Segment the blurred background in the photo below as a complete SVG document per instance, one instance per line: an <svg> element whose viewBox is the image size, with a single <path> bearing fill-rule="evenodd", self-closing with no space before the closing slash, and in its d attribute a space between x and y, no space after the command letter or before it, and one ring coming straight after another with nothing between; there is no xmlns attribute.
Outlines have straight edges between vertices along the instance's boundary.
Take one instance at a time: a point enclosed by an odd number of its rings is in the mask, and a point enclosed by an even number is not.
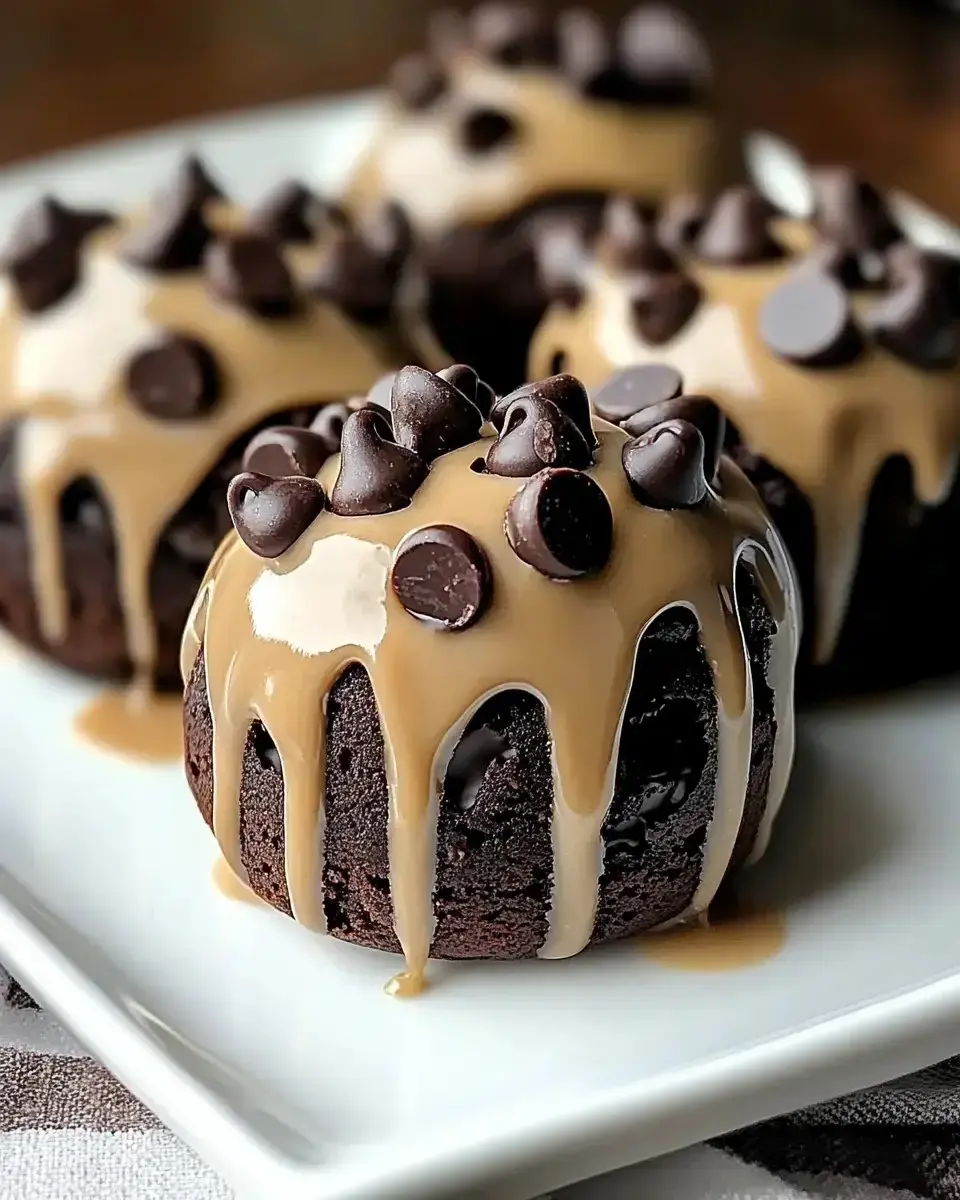
<svg viewBox="0 0 960 1200"><path fill-rule="evenodd" d="M398 55L420 45L425 13L438 5L415 0L0 0L0 164L105 136L189 117L371 86ZM960 220L960 0L690 0L682 5L703 29L715 57L720 108L743 126L768 128L789 138L812 160L847 160L886 185L904 188L948 216ZM627 10L629 2L594 0L590 6L609 15Z"/></svg>

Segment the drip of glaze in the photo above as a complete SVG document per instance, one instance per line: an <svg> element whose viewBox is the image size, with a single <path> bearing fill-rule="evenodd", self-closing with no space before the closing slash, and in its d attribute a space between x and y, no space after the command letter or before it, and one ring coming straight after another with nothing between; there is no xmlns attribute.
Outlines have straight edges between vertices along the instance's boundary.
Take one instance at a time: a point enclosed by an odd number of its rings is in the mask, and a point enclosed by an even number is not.
<svg viewBox="0 0 960 1200"><path fill-rule="evenodd" d="M183 753L182 703L179 695L159 696L141 687L126 689L108 689L95 696L74 716L74 729L82 738L98 748L142 761L159 763L179 760Z"/></svg>
<svg viewBox="0 0 960 1200"><path fill-rule="evenodd" d="M264 903L241 877L237 875L223 856L219 854L210 873L215 889L228 899L261 907L265 907Z"/></svg>
<svg viewBox="0 0 960 1200"><path fill-rule="evenodd" d="M716 912L712 910L699 920L672 928L668 931L644 935L638 941L643 954L662 966L678 971L714 973L741 970L759 965L775 956L781 949L786 939L787 923L783 914L776 911L744 904L731 911Z"/></svg>

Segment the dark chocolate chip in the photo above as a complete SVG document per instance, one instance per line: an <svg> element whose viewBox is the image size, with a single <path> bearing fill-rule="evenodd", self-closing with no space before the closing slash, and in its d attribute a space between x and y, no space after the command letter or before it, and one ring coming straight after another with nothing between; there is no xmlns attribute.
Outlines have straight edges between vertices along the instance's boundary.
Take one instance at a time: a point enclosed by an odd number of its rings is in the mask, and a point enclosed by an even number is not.
<svg viewBox="0 0 960 1200"><path fill-rule="evenodd" d="M295 476L273 479L263 474L245 472L234 477L228 486L227 501L232 522L242 541L258 556L271 559L280 556L294 544L324 508L324 492L319 482L311 477Z"/></svg>
<svg viewBox="0 0 960 1200"><path fill-rule="evenodd" d="M440 378L452 384L477 406L484 418L488 417L493 407L496 398L491 387L480 379L473 368L464 364L454 364L436 372Z"/></svg>
<svg viewBox="0 0 960 1200"><path fill-rule="evenodd" d="M575 222L558 221L539 230L533 242L540 284L548 302L555 302L571 310L578 308L584 297L584 281L588 267L588 256L582 228Z"/></svg>
<svg viewBox="0 0 960 1200"><path fill-rule="evenodd" d="M813 224L822 235L846 248L860 253L884 250L903 236L891 214L882 195L874 186L859 178L848 167L821 168L812 172L811 178L814 194Z"/></svg>
<svg viewBox="0 0 960 1200"><path fill-rule="evenodd" d="M322 406L310 426L310 431L320 437L329 455L339 453L340 449L343 427L350 414L350 410L346 404L338 403L329 403Z"/></svg>
<svg viewBox="0 0 960 1200"><path fill-rule="evenodd" d="M710 71L709 59L704 46L694 27L680 12L662 4L643 4L626 17L621 26L618 39L620 61L635 86L631 97L635 102L656 105L682 105L692 103L701 98L709 81Z"/></svg>
<svg viewBox="0 0 960 1200"><path fill-rule="evenodd" d="M675 368L666 364L645 364L618 371L593 396L593 407L602 418L618 425L636 413L679 396L683 389L683 378Z"/></svg>
<svg viewBox="0 0 960 1200"><path fill-rule="evenodd" d="M498 430L503 430L506 415L516 400L532 398L549 401L573 421L591 449L598 444L592 425L590 401L586 390L580 380L566 373L559 373L544 379L528 383L499 398L491 411L490 419Z"/></svg>
<svg viewBox="0 0 960 1200"><path fill-rule="evenodd" d="M704 463L705 454L704 441L699 429L687 421L674 419L656 426L640 436L624 443L622 450L622 464L631 490L636 498L648 506L667 510L692 508L704 501L707 491Z"/></svg>
<svg viewBox="0 0 960 1200"><path fill-rule="evenodd" d="M615 58L611 41L602 22L596 14L586 9L566 9L559 14L557 27L559 40L561 68L566 76L580 92L590 97L602 98L610 92L615 68Z"/></svg>
<svg viewBox="0 0 960 1200"><path fill-rule="evenodd" d="M516 140L518 133L517 122L509 115L493 108L477 108L464 115L460 127L460 140L465 150L472 155L483 154Z"/></svg>
<svg viewBox="0 0 960 1200"><path fill-rule="evenodd" d="M8 273L19 301L26 311L36 313L51 307L71 292L80 280L80 251L86 237L97 229L113 222L114 217L105 211L71 209L50 196L45 196L23 212L14 225L9 241L0 255L0 268Z"/></svg>
<svg viewBox="0 0 960 1200"><path fill-rule="evenodd" d="M220 368L212 351L196 338L170 333L160 342L141 351L132 358L127 366L125 380L126 390L141 410L161 420L190 420L202 416L211 410L221 396L222 378Z"/></svg>
<svg viewBox="0 0 960 1200"><path fill-rule="evenodd" d="M601 487L587 474L566 468L544 469L523 485L510 502L505 519L505 531L509 544L519 558L546 576L558 579L568 579L602 569L609 559L613 538L613 517L609 502Z"/></svg>
<svg viewBox="0 0 960 1200"><path fill-rule="evenodd" d="M619 196L611 199L604 209L601 234L603 248L614 266L622 270L653 273L670 272L676 269L676 259L659 243L652 211L648 207L627 197Z"/></svg>
<svg viewBox="0 0 960 1200"><path fill-rule="evenodd" d="M723 448L726 431L726 419L714 401L707 397L698 395L680 395L651 405L635 413L622 423L622 428L633 437L641 437L662 423L678 420L694 425L700 432L704 443L704 471L708 481L714 480Z"/></svg>
<svg viewBox="0 0 960 1200"><path fill-rule="evenodd" d="M251 231L278 242L297 243L309 243L315 238L321 218L333 207L325 204L317 195L296 179L283 182L267 194L250 212L247 224Z"/></svg>
<svg viewBox="0 0 960 1200"><path fill-rule="evenodd" d="M368 408L351 414L342 430L340 471L330 498L330 509L341 516L362 516L394 511L407 506L428 473L428 465L419 455L391 440L389 424L373 409Z"/></svg>
<svg viewBox="0 0 960 1200"><path fill-rule="evenodd" d="M761 336L772 351L787 361L809 367L839 367L853 362L863 350L863 340L853 319L848 294L836 280L824 274L801 272L788 279L766 298L760 309L758 319Z"/></svg>
<svg viewBox="0 0 960 1200"><path fill-rule="evenodd" d="M553 66L559 61L558 33L552 23L533 6L511 3L486 3L473 10L470 21L472 41L475 50L501 65L510 67Z"/></svg>
<svg viewBox="0 0 960 1200"><path fill-rule="evenodd" d="M374 326L382 324L389 318L401 272L411 243L410 227L399 207L388 203L360 227L344 230L334 242L311 282L311 288L318 295L336 304L358 322Z"/></svg>
<svg viewBox="0 0 960 1200"><path fill-rule="evenodd" d="M462 736L446 768L444 800L465 812L473 808L478 798L480 789L487 771L494 762L516 758L518 752L503 736L486 724Z"/></svg>
<svg viewBox="0 0 960 1200"><path fill-rule="evenodd" d="M205 269L208 283L217 296L260 317L273 318L289 317L298 310L298 299L293 278L283 258L278 243L272 239L258 234L246 233L219 237L208 249L205 256Z"/></svg>
<svg viewBox="0 0 960 1200"><path fill-rule="evenodd" d="M417 366L406 366L397 372L392 391L390 405L394 435L398 444L418 454L428 462L443 454L473 442L479 437L484 418L478 407L453 384L433 373Z"/></svg>
<svg viewBox="0 0 960 1200"><path fill-rule="evenodd" d="M211 175L200 158L195 155L188 155L180 163L175 171L171 186L171 190L188 198L190 203L199 206L211 200L225 200L225 192Z"/></svg>
<svg viewBox="0 0 960 1200"><path fill-rule="evenodd" d="M424 54L414 54L401 59L390 69L389 84L391 91L403 107L412 112L424 111L434 105L446 92L447 80L441 67L433 58Z"/></svg>
<svg viewBox="0 0 960 1200"><path fill-rule="evenodd" d="M884 258L876 252L860 253L843 246L837 241L821 238L801 261L797 270L825 274L834 278L846 289L857 290L882 284L886 275Z"/></svg>
<svg viewBox="0 0 960 1200"><path fill-rule="evenodd" d="M126 258L137 265L156 272L171 272L196 269L200 264L212 234L203 212L203 205L198 193L186 178L158 194L152 201L144 224L133 231L124 242L123 251Z"/></svg>
<svg viewBox="0 0 960 1200"><path fill-rule="evenodd" d="M960 257L945 252L922 248L905 241L892 245L885 256L891 280L896 283L904 281L919 272L931 271L944 293L951 312L954 316L960 318Z"/></svg>
<svg viewBox="0 0 960 1200"><path fill-rule="evenodd" d="M637 333L648 344L661 345L673 339L688 323L700 305L701 289L692 278L679 272L669 274L646 274L633 277L630 286L630 310Z"/></svg>
<svg viewBox="0 0 960 1200"><path fill-rule="evenodd" d="M875 341L897 357L920 368L933 369L952 367L960 363L960 324L951 310L947 292L936 266L930 260L917 260L914 269L902 275L895 287L866 315L867 330Z"/></svg>
<svg viewBox="0 0 960 1200"><path fill-rule="evenodd" d="M471 535L458 527L447 525L435 525L422 528L407 536L398 548L392 570L391 581L394 592L407 612L421 620L455 631L466 629L479 618L489 601L491 590L490 568L483 550Z"/></svg>
<svg viewBox="0 0 960 1200"><path fill-rule="evenodd" d="M686 251L692 248L701 232L709 214L709 208L704 198L700 195L692 193L676 195L668 200L661 213L656 227L657 235L661 244L672 252Z"/></svg>
<svg viewBox="0 0 960 1200"><path fill-rule="evenodd" d="M266 429L255 435L246 448L243 459L243 470L274 478L282 478L290 476L314 477L331 453L322 437L312 431L292 426L278 426Z"/></svg>
<svg viewBox="0 0 960 1200"><path fill-rule="evenodd" d="M696 241L696 253L705 260L721 265L748 265L777 259L783 256L784 250L769 231L769 220L772 213L770 204L747 184L726 189L717 199Z"/></svg>
<svg viewBox="0 0 960 1200"><path fill-rule="evenodd" d="M487 453L485 462L487 473L512 477L531 476L546 467L587 468L593 461L592 451L576 424L552 402L541 397L527 396L513 401L507 412L502 431Z"/></svg>

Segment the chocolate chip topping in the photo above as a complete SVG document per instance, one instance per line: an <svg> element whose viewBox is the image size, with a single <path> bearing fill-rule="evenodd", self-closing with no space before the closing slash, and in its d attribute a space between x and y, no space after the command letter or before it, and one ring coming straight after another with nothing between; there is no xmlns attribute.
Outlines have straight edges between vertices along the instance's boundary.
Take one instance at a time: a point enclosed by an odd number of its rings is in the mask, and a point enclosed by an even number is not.
<svg viewBox="0 0 960 1200"><path fill-rule="evenodd" d="M159 272L170 272L195 269L199 266L212 234L203 212L204 205L208 200L222 195L197 158L190 157L180 165L171 184L159 191L152 201L144 225L133 231L124 243L123 252L130 261L142 267Z"/></svg>
<svg viewBox="0 0 960 1200"><path fill-rule="evenodd" d="M398 547L391 575L392 589L407 612L419 619L452 631L465 630L479 618L489 601L491 590L491 575L487 557L472 535L457 527L448 525L432 525L413 532Z"/></svg>
<svg viewBox="0 0 960 1200"><path fill-rule="evenodd" d="M311 288L318 295L336 304L359 323L375 326L384 323L390 315L397 285L411 242L411 231L403 213L394 203L382 207L370 221L361 226L345 229L335 241L311 282Z"/></svg>
<svg viewBox="0 0 960 1200"><path fill-rule="evenodd" d="M593 461L592 451L575 422L548 399L534 396L526 396L514 400L507 411L502 431L487 453L486 470L492 474L511 477L531 476L546 467L587 468Z"/></svg>
<svg viewBox="0 0 960 1200"><path fill-rule="evenodd" d="M135 355L128 364L125 377L126 390L140 409L152 416L162 420L187 420L200 417L211 410L221 396L222 378L219 366L213 352L199 340L184 335L170 333L158 344L147 348Z"/></svg>
<svg viewBox="0 0 960 1200"><path fill-rule="evenodd" d="M600 19L592 11L577 8L564 10L557 17L561 67L565 76L585 95L598 98L617 94L619 79L612 43Z"/></svg>
<svg viewBox="0 0 960 1200"><path fill-rule="evenodd" d="M835 279L823 274L802 272L787 280L766 298L760 309L758 318L761 336L772 351L789 362L810 367L839 367L853 362L863 350L863 340L854 322L847 293Z"/></svg>
<svg viewBox="0 0 960 1200"><path fill-rule="evenodd" d="M691 424L699 430L704 442L704 472L708 481L714 481L723 448L726 431L726 418L714 401L704 396L683 394L673 398L665 400L638 411L622 423L622 428L633 437L643 437L655 427L664 423L677 420Z"/></svg>
<svg viewBox="0 0 960 1200"><path fill-rule="evenodd" d="M188 155L179 164L175 171L171 186L171 190L184 196L192 205L201 206L211 200L225 200L225 192L209 172L201 159L196 155Z"/></svg>
<svg viewBox="0 0 960 1200"><path fill-rule="evenodd" d="M436 372L438 377L450 383L466 396L478 408L485 419L489 416L496 398L492 388L480 379L473 368L464 364L454 364Z"/></svg>
<svg viewBox="0 0 960 1200"><path fill-rule="evenodd" d="M0 255L0 269L8 273L20 304L29 312L40 312L59 302L77 285L80 275L80 253L85 238L97 229L111 223L115 218L105 211L71 209L50 196L45 196L23 212L14 225L9 241Z"/></svg>
<svg viewBox="0 0 960 1200"><path fill-rule="evenodd" d="M709 213L709 208L704 197L698 194L688 193L675 196L667 201L657 222L656 233L661 244L673 253L689 250L694 244L703 228Z"/></svg>
<svg viewBox="0 0 960 1200"><path fill-rule="evenodd" d="M243 459L243 470L272 478L282 478L290 476L315 477L331 452L325 439L316 432L293 426L277 426L263 430L253 437L246 449Z"/></svg>
<svg viewBox="0 0 960 1200"><path fill-rule="evenodd" d="M676 260L659 242L652 213L648 206L627 197L618 196L611 199L605 207L602 220L601 237L602 249L613 265L621 270L660 273L676 270Z"/></svg>
<svg viewBox="0 0 960 1200"><path fill-rule="evenodd" d="M679 396L683 389L683 378L675 368L666 364L646 364L622 370L613 375L593 396L593 407L602 418L618 425L638 412Z"/></svg>
<svg viewBox="0 0 960 1200"><path fill-rule="evenodd" d="M433 58L424 54L413 54L398 60L390 71L389 82L390 90L402 106L412 112L424 111L436 103L447 90L447 80L441 67Z"/></svg>
<svg viewBox="0 0 960 1200"><path fill-rule="evenodd" d="M484 418L478 407L453 384L433 373L416 366L406 366L397 372L392 391L390 405L394 435L398 444L418 454L428 462L443 454L474 441L479 437Z"/></svg>
<svg viewBox="0 0 960 1200"><path fill-rule="evenodd" d="M508 114L494 108L480 107L465 114L460 125L460 140L465 150L472 155L483 154L516 140L519 131L515 119Z"/></svg>
<svg viewBox="0 0 960 1200"><path fill-rule="evenodd" d="M694 27L680 12L666 5L644 3L627 16L621 26L618 39L619 59L633 86L631 98L634 102L655 105L683 105L695 102L701 98L709 82L710 72L709 59L704 46Z"/></svg>
<svg viewBox="0 0 960 1200"><path fill-rule="evenodd" d="M920 368L935 369L956 366L960 360L960 323L953 314L942 275L930 259L918 257L910 270L901 263L900 277L891 291L875 305L866 318L867 329L875 341L899 358Z"/></svg>
<svg viewBox="0 0 960 1200"><path fill-rule="evenodd" d="M310 243L314 238L323 216L336 211L334 206L326 204L313 192L298 180L286 180L270 191L252 210L247 221L249 230L277 242L298 243Z"/></svg>
<svg viewBox="0 0 960 1200"><path fill-rule="evenodd" d="M611 554L613 535L613 517L609 502L601 487L585 473L565 468L542 470L520 488L511 501L505 517L505 533L511 547L521 560L550 578L569 579L602 569Z"/></svg>
<svg viewBox="0 0 960 1200"><path fill-rule="evenodd" d="M882 256L876 253L861 254L844 246L837 241L821 238L800 263L798 270L816 272L832 276L846 289L855 290L879 285L884 282L885 262Z"/></svg>
<svg viewBox="0 0 960 1200"><path fill-rule="evenodd" d="M670 274L646 274L635 277L630 284L630 309L636 332L649 345L661 345L673 339L687 325L699 306L702 294L699 285L690 277L678 271Z"/></svg>
<svg viewBox="0 0 960 1200"><path fill-rule="evenodd" d="M812 172L811 179L814 192L813 224L822 235L846 248L860 253L884 250L903 236L892 216L881 193L872 185L856 176L848 167L821 168Z"/></svg>
<svg viewBox="0 0 960 1200"><path fill-rule="evenodd" d="M717 199L696 241L696 252L699 257L715 264L729 266L748 265L781 258L784 253L782 246L773 237L768 226L771 210L769 203L747 184L726 189Z"/></svg>
<svg viewBox="0 0 960 1200"><path fill-rule="evenodd" d="M408 505L428 473L428 464L416 453L395 443L391 438L389 423L373 409L368 408L351 414L342 430L340 471L330 498L330 510L342 516L360 516L395 511Z"/></svg>
<svg viewBox="0 0 960 1200"><path fill-rule="evenodd" d="M532 398L544 400L553 404L564 414L572 420L592 450L598 443L592 426L590 402L587 392L580 380L569 374L560 373L541 380L525 384L497 400L490 414L490 419L498 430L503 430L506 416L515 400Z"/></svg>
<svg viewBox="0 0 960 1200"><path fill-rule="evenodd" d="M507 3L486 3L475 9L470 17L470 31L474 49L502 66L513 67L554 66L559 60L559 48L556 30L551 22L531 5Z"/></svg>
<svg viewBox="0 0 960 1200"><path fill-rule="evenodd" d="M205 270L209 286L219 298L263 318L282 318L292 316L298 309L298 299L293 278L282 256L279 245L272 239L259 234L244 233L219 237L205 253Z"/></svg>
<svg viewBox="0 0 960 1200"><path fill-rule="evenodd" d="M584 297L584 281L588 268L588 253L583 229L577 221L557 221L538 230L532 240L537 266L539 284L547 301L558 303L571 310L577 309Z"/></svg>
<svg viewBox="0 0 960 1200"><path fill-rule="evenodd" d="M346 404L338 403L328 403L322 407L310 425L310 431L320 437L329 456L340 452L343 427L350 414L350 410Z"/></svg>
<svg viewBox="0 0 960 1200"><path fill-rule="evenodd" d="M271 478L264 474L245 472L234 477L228 486L227 503L233 525L244 544L260 557L273 559L281 555L293 545L324 508L324 491L316 479L300 476Z"/></svg>
<svg viewBox="0 0 960 1200"><path fill-rule="evenodd" d="M960 318L960 258L942 251L929 250L904 241L892 245L885 256L890 278L895 283L902 282L918 272L927 270L931 271L942 289L951 312L955 317Z"/></svg>
<svg viewBox="0 0 960 1200"><path fill-rule="evenodd" d="M685 420L672 419L623 444L622 463L631 490L636 498L648 506L665 510L693 508L703 501L707 492L704 464L705 454L704 439L697 427Z"/></svg>

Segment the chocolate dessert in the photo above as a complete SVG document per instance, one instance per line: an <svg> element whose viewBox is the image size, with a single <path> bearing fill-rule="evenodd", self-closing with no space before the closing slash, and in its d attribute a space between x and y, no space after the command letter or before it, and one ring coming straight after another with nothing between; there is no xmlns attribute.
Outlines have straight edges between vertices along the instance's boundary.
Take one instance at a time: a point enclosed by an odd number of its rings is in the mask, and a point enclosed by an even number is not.
<svg viewBox="0 0 960 1200"><path fill-rule="evenodd" d="M200 589L184 638L186 771L200 810L232 870L268 903L318 931L406 956L395 992L418 991L428 958L566 958L593 944L704 914L724 881L763 851L787 782L793 750L792 680L798 636L794 574L762 502L740 470L720 453L723 420L703 398L675 396L659 418L634 434L591 416L585 387L570 375L553 376L496 399L468 366L435 373L409 366L343 426L341 454L314 471L306 447L298 465L282 453L268 470L265 434L228 491L233 524Z"/></svg>
<svg viewBox="0 0 960 1200"><path fill-rule="evenodd" d="M598 414L629 429L681 389L714 397L728 419L728 447L769 504L799 572L806 613L803 687L821 693L885 686L960 667L960 632L935 616L960 592L960 569L946 548L960 519L960 488L955 474L960 446L960 261L910 245L879 192L846 169L814 171L815 210L808 221L781 219L749 187L730 188L709 205L686 198L669 205L656 221L627 199L611 200L597 239L582 242L531 347L530 371L573 370L590 386Z"/></svg>

